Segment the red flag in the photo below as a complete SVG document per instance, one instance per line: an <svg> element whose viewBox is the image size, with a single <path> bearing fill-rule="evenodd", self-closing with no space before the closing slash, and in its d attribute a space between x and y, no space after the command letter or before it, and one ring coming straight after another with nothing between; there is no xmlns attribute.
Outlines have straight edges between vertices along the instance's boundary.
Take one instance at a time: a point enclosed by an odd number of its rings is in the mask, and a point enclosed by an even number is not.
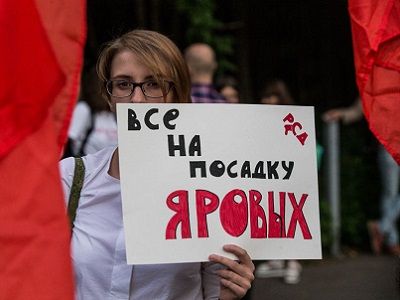
<svg viewBox="0 0 400 300"><path fill-rule="evenodd" d="M356 76L357 83L363 104L364 113L371 130L378 139L392 155L396 161L400 164L400 42L400 1L396 0L349 0L349 11L351 19Z"/></svg>
<svg viewBox="0 0 400 300"><path fill-rule="evenodd" d="M58 167L58 163L72 109L76 100L82 62L86 28L85 19L86 9L84 0L47 1L43 0L3 0L0 9L0 35L2 42L0 49L1 66L0 71L0 231L0 299L73 299L73 283L69 249L70 231L66 216Z"/></svg>

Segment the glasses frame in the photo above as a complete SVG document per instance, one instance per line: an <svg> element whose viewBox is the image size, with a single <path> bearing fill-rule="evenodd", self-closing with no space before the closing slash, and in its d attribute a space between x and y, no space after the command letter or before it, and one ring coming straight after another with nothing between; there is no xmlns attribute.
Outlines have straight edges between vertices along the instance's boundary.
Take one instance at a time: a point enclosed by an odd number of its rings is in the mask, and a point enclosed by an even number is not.
<svg viewBox="0 0 400 300"><path fill-rule="evenodd" d="M151 96L147 94L146 93L143 87L146 83L153 82L151 81L158 82L155 80L148 80L141 82L136 82L126 79L114 79L112 80L107 80L105 83L105 87L108 94L112 97L118 98L122 98L131 97L134 93L135 89L139 86L142 92L145 96L145 97L152 98L158 98L165 97L170 91L173 86L174 85L172 81L164 80L162 81L168 84L167 88L166 93L161 96ZM126 81L133 85L129 94L130 95L122 96L117 96L112 94L109 89L109 84L116 81Z"/></svg>

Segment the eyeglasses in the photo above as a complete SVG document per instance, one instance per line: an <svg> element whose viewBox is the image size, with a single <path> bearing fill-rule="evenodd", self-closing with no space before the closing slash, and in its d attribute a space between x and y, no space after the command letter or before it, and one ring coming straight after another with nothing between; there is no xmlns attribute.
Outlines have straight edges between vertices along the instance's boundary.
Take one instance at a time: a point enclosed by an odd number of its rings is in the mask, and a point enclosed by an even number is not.
<svg viewBox="0 0 400 300"><path fill-rule="evenodd" d="M107 91L111 96L119 98L132 96L136 87L139 86L143 93L147 97L154 98L158 98L163 97L168 94L173 84L172 82L165 80L161 81L161 84L154 80L150 80L142 82L135 82L125 79L117 79L113 80L108 80L106 83L106 87Z"/></svg>

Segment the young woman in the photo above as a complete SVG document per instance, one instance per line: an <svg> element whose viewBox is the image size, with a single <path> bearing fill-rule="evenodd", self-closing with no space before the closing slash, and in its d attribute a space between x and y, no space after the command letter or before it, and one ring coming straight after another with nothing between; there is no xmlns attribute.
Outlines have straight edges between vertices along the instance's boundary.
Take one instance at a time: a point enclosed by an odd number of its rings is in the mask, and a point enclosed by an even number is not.
<svg viewBox="0 0 400 300"><path fill-rule="evenodd" d="M128 265L126 260L119 177L118 148L112 147L83 158L86 170L72 236L72 254L76 280L76 299L240 299L252 285L254 265L245 250L235 245L225 245L224 250L234 254L239 260L234 260L214 254L210 255L209 262L151 265ZM180 52L170 39L156 32L141 30L134 30L109 43L103 50L99 58L97 68L100 79L103 83L103 92L112 110L115 114L117 103L164 102L190 102L190 81L188 71ZM61 161L61 170L66 199L69 197L75 167L73 158L68 158Z"/></svg>

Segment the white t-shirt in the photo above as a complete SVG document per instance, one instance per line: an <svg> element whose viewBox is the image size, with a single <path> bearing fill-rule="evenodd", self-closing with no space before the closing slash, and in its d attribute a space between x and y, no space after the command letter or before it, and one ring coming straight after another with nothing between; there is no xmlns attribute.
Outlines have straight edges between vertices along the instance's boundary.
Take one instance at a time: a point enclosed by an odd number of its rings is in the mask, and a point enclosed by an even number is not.
<svg viewBox="0 0 400 300"><path fill-rule="evenodd" d="M147 265L128 265L126 261L126 255L122 215L122 207L119 180L108 174L111 157L115 148L109 147L99 152L83 157L86 170L72 235L72 257L75 274L77 300L120 299L166 299L183 300L218 299L220 290L219 278L214 271L222 266L214 263L190 263ZM74 159L70 157L61 161L60 165L62 181L65 194L65 202L67 203L73 178L74 168Z"/></svg>
<svg viewBox="0 0 400 300"><path fill-rule="evenodd" d="M89 129L93 124L93 128L90 133L83 149L83 154L91 154L96 152L109 146L117 146L117 125L114 113L107 111L96 112L92 114L89 105L84 101L80 101L76 106L73 114L69 131L69 137L72 141L72 150L75 155L78 155ZM92 122L93 117L93 123Z"/></svg>

